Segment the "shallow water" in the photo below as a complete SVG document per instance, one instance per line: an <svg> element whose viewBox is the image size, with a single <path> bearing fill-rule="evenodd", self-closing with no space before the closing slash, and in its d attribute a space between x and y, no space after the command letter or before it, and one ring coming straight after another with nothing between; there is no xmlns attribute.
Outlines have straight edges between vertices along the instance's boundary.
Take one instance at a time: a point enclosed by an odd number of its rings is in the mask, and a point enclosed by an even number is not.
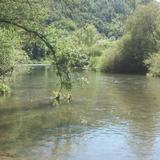
<svg viewBox="0 0 160 160"><path fill-rule="evenodd" d="M88 160L158 160L160 157L160 79L147 78L143 76L127 75L109 75L97 73L86 73L90 83L84 87L76 85L73 90L73 100L71 104L62 104L56 107L50 105L50 98L52 90L55 88L57 82L53 69L48 66L32 66L30 71L14 77L12 89L12 96L0 99L0 160Z"/></svg>

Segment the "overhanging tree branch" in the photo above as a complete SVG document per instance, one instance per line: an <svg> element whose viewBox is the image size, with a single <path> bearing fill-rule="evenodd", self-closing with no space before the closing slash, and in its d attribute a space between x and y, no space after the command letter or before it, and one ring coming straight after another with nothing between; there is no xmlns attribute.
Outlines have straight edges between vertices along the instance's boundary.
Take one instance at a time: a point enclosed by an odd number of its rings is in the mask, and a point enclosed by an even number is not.
<svg viewBox="0 0 160 160"><path fill-rule="evenodd" d="M32 34L40 39L48 48L52 53L54 58L55 63L57 71L57 75L59 76L61 84L63 80L62 81L62 76L58 62L58 61L55 50L54 49L54 48L50 43L45 36L45 35L42 34L37 31L33 30L29 28L27 28L27 27L12 21L13 20L10 20L0 19L0 23L3 23L17 27L27 32L28 33Z"/></svg>
<svg viewBox="0 0 160 160"><path fill-rule="evenodd" d="M8 24L14 26L15 26L22 29L28 33L30 33L37 37L44 42L47 47L49 48L52 53L54 57L55 61L57 60L56 53L53 47L48 41L46 37L42 34L36 31L21 25L22 24L19 24L9 20L6 20L0 19L0 23L3 23Z"/></svg>
<svg viewBox="0 0 160 160"><path fill-rule="evenodd" d="M22 25L17 23L10 20L6 20L0 19L0 23L3 23L8 24L14 26L15 26L22 29L28 33L30 33L34 35L44 42L46 45L51 51L55 57L56 59L55 52L53 46L49 43L46 37L42 34L36 31L26 27Z"/></svg>

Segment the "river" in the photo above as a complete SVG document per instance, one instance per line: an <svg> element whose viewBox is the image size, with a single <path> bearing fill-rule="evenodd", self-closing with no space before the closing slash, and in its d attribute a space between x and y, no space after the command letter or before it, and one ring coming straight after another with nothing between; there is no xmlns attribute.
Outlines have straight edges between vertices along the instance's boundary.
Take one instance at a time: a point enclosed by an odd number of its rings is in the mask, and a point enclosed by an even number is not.
<svg viewBox="0 0 160 160"><path fill-rule="evenodd" d="M14 77L12 84L12 94L8 97L0 98L0 160L158 160L160 157L160 79L148 78L144 76L128 75L116 75L91 72L86 73L89 83L83 87L75 85L72 92L72 103L64 103L58 106L51 105L50 100L52 90L55 88L57 80L53 68L48 66L31 66L29 71Z"/></svg>

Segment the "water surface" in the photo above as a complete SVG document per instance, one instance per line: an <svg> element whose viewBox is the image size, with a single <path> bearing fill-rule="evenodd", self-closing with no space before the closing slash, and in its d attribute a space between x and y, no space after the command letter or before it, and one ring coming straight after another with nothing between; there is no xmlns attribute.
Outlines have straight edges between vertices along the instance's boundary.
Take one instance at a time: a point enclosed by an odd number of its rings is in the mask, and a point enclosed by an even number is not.
<svg viewBox="0 0 160 160"><path fill-rule="evenodd" d="M52 106L50 103L51 92L55 87L57 81L53 69L48 66L32 66L29 71L15 77L12 83L12 96L0 99L0 160L158 160L160 156L160 79L147 78L143 76L127 75L109 75L97 73L86 73L90 83L84 87L76 85L73 90L73 100L71 104L62 104L59 106Z"/></svg>

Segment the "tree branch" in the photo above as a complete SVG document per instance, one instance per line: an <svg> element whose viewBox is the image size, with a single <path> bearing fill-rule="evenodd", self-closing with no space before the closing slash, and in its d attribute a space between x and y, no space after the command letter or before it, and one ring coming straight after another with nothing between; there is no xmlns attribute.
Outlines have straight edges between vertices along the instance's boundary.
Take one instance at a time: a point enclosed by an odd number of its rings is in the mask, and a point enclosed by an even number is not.
<svg viewBox="0 0 160 160"><path fill-rule="evenodd" d="M13 20L8 20L0 19L0 23L4 23L10 25L15 26L22 29L28 33L30 33L37 37L43 42L45 43L45 44L52 53L54 58L55 63L57 71L57 75L60 77L60 81L62 82L62 75L60 71L60 66L59 68L58 60L56 54L56 53L53 46L52 46L44 35L36 31L26 27L22 25L12 21Z"/></svg>

